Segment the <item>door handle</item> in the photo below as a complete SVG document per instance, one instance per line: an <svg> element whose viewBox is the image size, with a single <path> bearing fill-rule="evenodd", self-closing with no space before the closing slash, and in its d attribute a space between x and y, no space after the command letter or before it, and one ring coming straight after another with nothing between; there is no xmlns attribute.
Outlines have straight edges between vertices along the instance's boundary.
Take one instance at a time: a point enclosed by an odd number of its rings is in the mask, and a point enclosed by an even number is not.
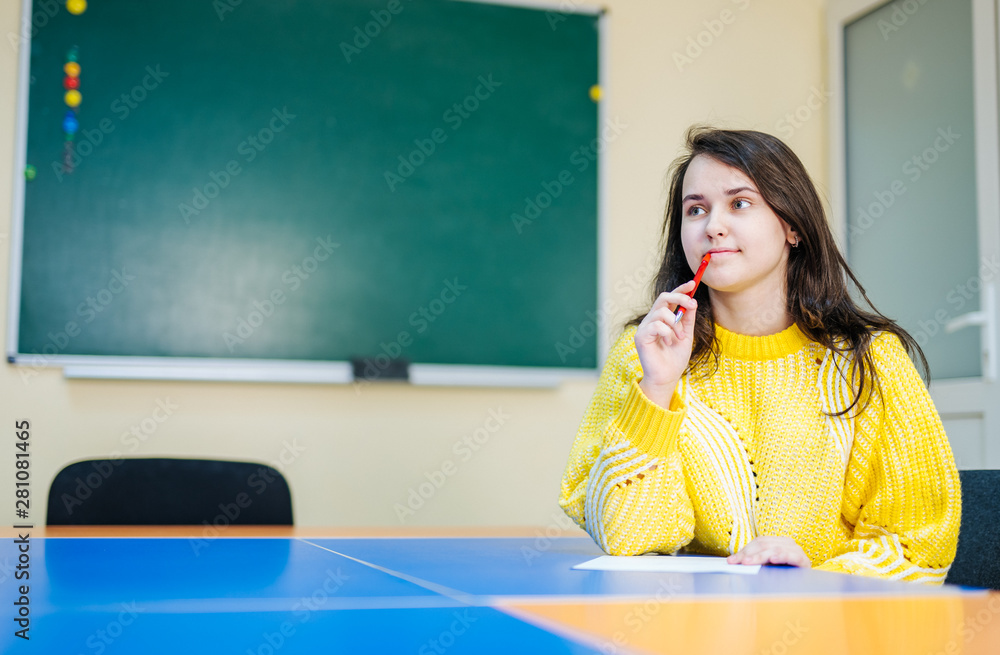
<svg viewBox="0 0 1000 655"><path fill-rule="evenodd" d="M979 310L980 311L970 312L956 317L948 322L944 327L945 332L952 333L967 327L981 325L985 325L988 320L985 311Z"/></svg>
<svg viewBox="0 0 1000 655"><path fill-rule="evenodd" d="M988 381L994 381L997 377L997 363L995 314L995 283L986 281L982 286L980 297L981 309L958 316L946 323L943 330L947 333L952 333L967 327L980 326L981 330L981 355L983 367L983 377Z"/></svg>

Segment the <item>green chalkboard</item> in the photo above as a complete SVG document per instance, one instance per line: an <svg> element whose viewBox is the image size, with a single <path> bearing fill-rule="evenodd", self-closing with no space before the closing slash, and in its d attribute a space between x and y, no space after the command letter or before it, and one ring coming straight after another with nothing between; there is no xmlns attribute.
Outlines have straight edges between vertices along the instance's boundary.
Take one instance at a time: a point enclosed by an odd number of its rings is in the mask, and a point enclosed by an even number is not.
<svg viewBox="0 0 1000 655"><path fill-rule="evenodd" d="M592 368L597 364L596 338L579 336L597 309L597 193L598 107L590 93L598 78L598 16L443 0L172 0L168 2L101 0L74 16L63 6L35 29L22 93L28 93L24 162L35 174L23 184L23 217L14 359L35 356L191 357L339 361L385 353L418 363ZM75 57L80 67L78 125L69 142L64 65Z"/></svg>

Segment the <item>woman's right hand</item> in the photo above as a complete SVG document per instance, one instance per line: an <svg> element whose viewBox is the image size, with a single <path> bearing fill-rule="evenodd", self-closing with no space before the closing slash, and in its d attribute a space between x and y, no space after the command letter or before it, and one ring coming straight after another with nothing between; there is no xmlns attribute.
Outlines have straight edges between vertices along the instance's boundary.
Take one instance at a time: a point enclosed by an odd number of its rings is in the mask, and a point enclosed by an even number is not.
<svg viewBox="0 0 1000 655"><path fill-rule="evenodd" d="M639 325L635 335L635 344L643 372L643 377L639 384L641 390L651 401L665 408L669 408L671 398L677 383L688 365L692 351L697 302L685 294L695 288L693 280L679 286L671 292L663 292L658 296L649 312ZM683 306L685 312L680 322L676 324L674 310Z"/></svg>

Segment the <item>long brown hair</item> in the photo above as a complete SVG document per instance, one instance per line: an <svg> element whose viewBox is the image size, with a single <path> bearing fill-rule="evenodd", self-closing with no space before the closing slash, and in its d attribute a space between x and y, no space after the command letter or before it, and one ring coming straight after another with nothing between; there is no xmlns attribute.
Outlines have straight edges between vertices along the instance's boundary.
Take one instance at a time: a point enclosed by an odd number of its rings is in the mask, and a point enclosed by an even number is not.
<svg viewBox="0 0 1000 655"><path fill-rule="evenodd" d="M841 371L854 385L856 394L849 407L838 414L846 414L856 407L860 413L880 385L869 347L876 332L890 332L898 337L911 357L918 355L926 380L930 378L927 361L918 344L905 330L877 310L840 252L830 231L820 199L805 167L789 147L776 137L761 132L692 127L685 136L687 153L672 164L668 199L661 235L663 257L655 281L652 297L653 301L663 292L672 290L694 276L684 254L680 235L682 219L683 180L691 162L698 155L705 155L739 170L752 181L768 206L796 231L800 244L790 250L786 273L786 310L794 322L809 339L831 350L847 355L852 363L850 372ZM694 296L698 304L689 371L700 369L707 375L717 368L719 349L715 338L713 310L707 288L702 284ZM854 302L848 289L849 280L871 310L862 309ZM625 325L638 325L646 315L641 313Z"/></svg>

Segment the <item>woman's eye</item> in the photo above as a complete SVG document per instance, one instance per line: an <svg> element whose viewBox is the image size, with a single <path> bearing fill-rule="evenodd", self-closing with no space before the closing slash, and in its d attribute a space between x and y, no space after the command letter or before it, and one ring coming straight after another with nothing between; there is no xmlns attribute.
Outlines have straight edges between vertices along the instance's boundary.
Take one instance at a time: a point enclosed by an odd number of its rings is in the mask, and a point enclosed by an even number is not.
<svg viewBox="0 0 1000 655"><path fill-rule="evenodd" d="M734 209L744 209L750 207L750 201L743 199L737 199L733 204Z"/></svg>
<svg viewBox="0 0 1000 655"><path fill-rule="evenodd" d="M692 206L688 211L688 216L696 216L700 215L704 213L704 209L699 206Z"/></svg>

